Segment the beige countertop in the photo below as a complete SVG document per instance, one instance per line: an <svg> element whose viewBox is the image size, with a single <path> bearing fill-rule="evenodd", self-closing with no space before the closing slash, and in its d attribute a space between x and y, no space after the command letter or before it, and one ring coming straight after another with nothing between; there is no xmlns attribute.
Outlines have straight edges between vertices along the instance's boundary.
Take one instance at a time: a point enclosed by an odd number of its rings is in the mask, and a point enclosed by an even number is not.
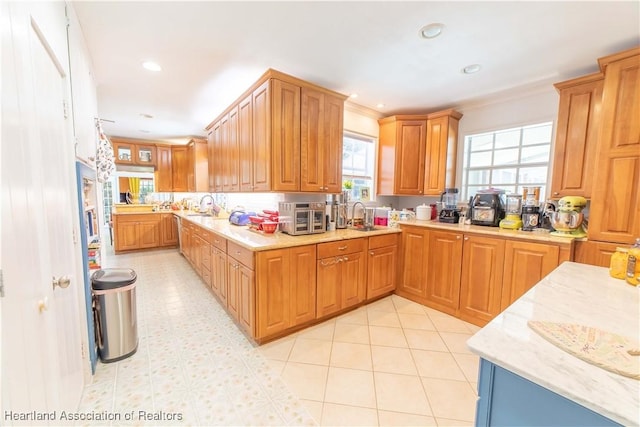
<svg viewBox="0 0 640 427"><path fill-rule="evenodd" d="M502 229L495 227L472 225L449 224L428 220L410 220L408 221L399 221L400 225L424 227L455 232L470 233L482 235L493 236L511 239L533 241L571 245L574 238L560 237L551 235L547 233L530 232L519 230L512 230Z"/></svg>
<svg viewBox="0 0 640 427"><path fill-rule="evenodd" d="M120 212L116 211L111 214L114 215L132 215L136 214L137 215L158 214L172 214L176 212L177 211L169 210L160 210L156 211L140 211Z"/></svg>
<svg viewBox="0 0 640 427"><path fill-rule="evenodd" d="M279 232L268 234L250 230L247 226L237 226L229 223L228 218L221 218L189 215L190 212L178 211L171 212L184 219L215 233L251 250L258 251L308 245L349 239L369 237L384 234L400 233L401 229L378 226L373 231L360 231L349 229L342 229L316 234L294 236Z"/></svg>

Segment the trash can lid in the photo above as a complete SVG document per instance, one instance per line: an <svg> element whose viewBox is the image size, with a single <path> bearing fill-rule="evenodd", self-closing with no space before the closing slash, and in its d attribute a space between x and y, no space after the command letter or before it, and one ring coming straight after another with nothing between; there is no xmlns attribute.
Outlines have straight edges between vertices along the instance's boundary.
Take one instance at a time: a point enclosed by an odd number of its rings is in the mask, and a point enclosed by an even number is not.
<svg viewBox="0 0 640 427"><path fill-rule="evenodd" d="M95 272L91 275L92 289L95 290L108 290L126 286L134 283L137 279L137 275L133 269L121 268L110 268L108 269L102 269Z"/></svg>

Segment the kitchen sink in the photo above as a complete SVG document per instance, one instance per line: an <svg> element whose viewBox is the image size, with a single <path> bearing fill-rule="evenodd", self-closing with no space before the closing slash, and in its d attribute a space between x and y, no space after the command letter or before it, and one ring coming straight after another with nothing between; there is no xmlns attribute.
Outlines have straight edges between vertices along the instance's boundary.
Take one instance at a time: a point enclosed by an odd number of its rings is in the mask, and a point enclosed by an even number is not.
<svg viewBox="0 0 640 427"><path fill-rule="evenodd" d="M366 227L362 226L364 227L350 227L350 230L358 231L362 231L364 232L369 231L373 231L379 229L374 226L370 226Z"/></svg>
<svg viewBox="0 0 640 427"><path fill-rule="evenodd" d="M192 216L208 217L212 217L215 215L208 213L193 213L185 215L189 217Z"/></svg>

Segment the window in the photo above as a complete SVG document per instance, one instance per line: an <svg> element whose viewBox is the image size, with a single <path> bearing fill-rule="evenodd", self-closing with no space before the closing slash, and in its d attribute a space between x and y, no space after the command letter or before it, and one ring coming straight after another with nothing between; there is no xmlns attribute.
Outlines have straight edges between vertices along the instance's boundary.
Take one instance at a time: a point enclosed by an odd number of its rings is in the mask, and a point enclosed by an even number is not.
<svg viewBox="0 0 640 427"><path fill-rule="evenodd" d="M140 203L144 203L145 198L148 194L153 193L153 179L147 179L141 178L143 179L140 179L139 189L140 193L139 197Z"/></svg>
<svg viewBox="0 0 640 427"><path fill-rule="evenodd" d="M365 201L369 199L373 193L374 174L375 166L375 139L368 137L345 132L343 139L343 164L342 177L343 189L351 192L351 200L361 200Z"/></svg>
<svg viewBox="0 0 640 427"><path fill-rule="evenodd" d="M504 189L506 193L514 193L522 194L522 187L531 186L540 186L540 200L545 200L548 167L550 156L552 129L552 121L533 125L466 136L464 144L464 161L462 193L463 200L467 199L478 191L491 187Z"/></svg>
<svg viewBox="0 0 640 427"><path fill-rule="evenodd" d="M104 224L108 225L111 220L111 216L113 204L112 187L113 182L114 181L110 180L103 183L103 203L104 207L103 212L103 217L102 217Z"/></svg>

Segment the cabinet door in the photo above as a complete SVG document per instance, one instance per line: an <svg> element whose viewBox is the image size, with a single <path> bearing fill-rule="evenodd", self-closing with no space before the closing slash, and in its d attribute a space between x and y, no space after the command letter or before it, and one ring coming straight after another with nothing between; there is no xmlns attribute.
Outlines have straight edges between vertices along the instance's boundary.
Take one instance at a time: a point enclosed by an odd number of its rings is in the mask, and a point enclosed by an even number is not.
<svg viewBox="0 0 640 427"><path fill-rule="evenodd" d="M257 275L256 296L257 302L256 333L257 338L261 338L281 332L290 326L290 275L290 260L286 249L257 252Z"/></svg>
<svg viewBox="0 0 640 427"><path fill-rule="evenodd" d="M277 79L272 79L272 128L271 152L272 158L272 191L300 191L300 87Z"/></svg>
<svg viewBox="0 0 640 427"><path fill-rule="evenodd" d="M227 256L228 263L227 264L227 284L228 288L227 301L227 311L233 318L237 320L239 319L240 303L240 263L230 256Z"/></svg>
<svg viewBox="0 0 640 427"><path fill-rule="evenodd" d="M396 158L394 186L394 194L401 195L422 195L424 186L425 157L426 139L426 121L422 120L399 120L396 125Z"/></svg>
<svg viewBox="0 0 640 427"><path fill-rule="evenodd" d="M229 113L227 122L222 125L227 127L223 131L223 135L227 136L223 143L224 159L224 172L223 192L235 192L239 191L239 150L238 127L238 107L234 107Z"/></svg>
<svg viewBox="0 0 640 427"><path fill-rule="evenodd" d="M370 249L368 253L367 268L368 272L367 277L367 300L380 296L393 291L396 287L396 276L397 272L396 267L398 258L396 245L379 248Z"/></svg>
<svg viewBox="0 0 640 427"><path fill-rule="evenodd" d="M252 95L249 95L238 104L238 122L239 172L239 190L242 192L250 192L254 191L253 176L253 167L252 162L253 158L252 129L253 122L252 118L253 112L253 108Z"/></svg>
<svg viewBox="0 0 640 427"><path fill-rule="evenodd" d="M224 158L223 133L222 120L213 126L211 135L212 147L209 161L211 165L210 180L210 186L211 184L211 175L213 178L213 187L212 192L223 192L224 173Z"/></svg>
<svg viewBox="0 0 640 427"><path fill-rule="evenodd" d="M575 243L575 262L576 262L609 268L611 256L616 252L616 247L621 245L614 243L608 243L592 241L580 241Z"/></svg>
<svg viewBox="0 0 640 427"><path fill-rule="evenodd" d="M640 234L640 158L640 55L636 55L609 63L606 67L603 95L600 143L596 163L593 197L591 201L588 235L589 240L632 244Z"/></svg>
<svg viewBox="0 0 640 427"><path fill-rule="evenodd" d="M291 279L290 286L290 326L302 324L315 319L316 317L316 245L296 247L288 249L290 260L290 275Z"/></svg>
<svg viewBox="0 0 640 427"><path fill-rule="evenodd" d="M339 265L341 272L340 282L341 294L341 309L347 308L359 304L365 300L366 296L366 282L367 274L366 265L367 259L364 251L363 252L352 253L342 256Z"/></svg>
<svg viewBox="0 0 640 427"><path fill-rule="evenodd" d="M459 318L483 327L487 323L501 311L501 295L503 284L503 266L510 262L505 260L505 241L501 239L475 236L465 236L464 241L462 265L462 274L460 287L459 310Z"/></svg>
<svg viewBox="0 0 640 427"><path fill-rule="evenodd" d="M529 242L507 241L505 247L504 280L502 288L501 306L501 310L505 309L558 266L559 255L560 251L558 246Z"/></svg>
<svg viewBox="0 0 640 427"><path fill-rule="evenodd" d="M250 162L251 170L252 168L253 191L267 191L271 190L271 144L272 138L271 129L271 98L270 81L267 81L253 91L252 98L253 107L252 124L252 148Z"/></svg>
<svg viewBox="0 0 640 427"><path fill-rule="evenodd" d="M160 219L159 217L156 219L152 219L139 221L138 225L139 229L139 248L155 248L160 246Z"/></svg>
<svg viewBox="0 0 640 427"><path fill-rule="evenodd" d="M189 174L193 169L193 186L190 192L209 192L208 161L208 146L206 142L202 140L193 140L193 151L190 157Z"/></svg>
<svg viewBox="0 0 640 427"><path fill-rule="evenodd" d="M439 117L429 118L427 122L426 152L425 163L425 174L424 195L438 196L443 192L446 187L454 187L455 183L455 168L457 145L457 138L458 122L457 115L451 116L446 114Z"/></svg>
<svg viewBox="0 0 640 427"><path fill-rule="evenodd" d="M212 128L207 135L207 166L208 176L207 180L208 184L208 192L215 192L215 168L214 164L215 152L215 134Z"/></svg>
<svg viewBox="0 0 640 427"><path fill-rule="evenodd" d="M139 248L139 229L136 222L130 221L116 221L114 225L115 233L115 251L121 251L134 250Z"/></svg>
<svg viewBox="0 0 640 427"><path fill-rule="evenodd" d="M155 186L157 192L173 192L172 179L172 162L171 147L161 146L157 146L157 165L155 175Z"/></svg>
<svg viewBox="0 0 640 427"><path fill-rule="evenodd" d="M300 152L300 167L301 175L300 190L308 192L325 192L324 178L323 174L324 170L325 129L324 124L324 100L325 96L322 92L303 87L301 90L301 108L300 127L301 131Z"/></svg>
<svg viewBox="0 0 640 427"><path fill-rule="evenodd" d="M211 279L211 287L220 300L222 306L226 308L227 304L228 287L227 284L227 257L225 252L217 248L213 247Z"/></svg>
<svg viewBox="0 0 640 427"><path fill-rule="evenodd" d="M317 260L317 317L320 318L338 311L341 309L341 301L342 297L341 286L341 273L339 257L335 256Z"/></svg>
<svg viewBox="0 0 640 427"><path fill-rule="evenodd" d="M112 140L115 159L115 163L122 164L135 164L135 150L134 145L130 143L118 142L113 139Z"/></svg>
<svg viewBox="0 0 640 427"><path fill-rule="evenodd" d="M590 198L595 161L595 152L598 143L599 117L601 109L603 82L603 75L599 73L585 78L555 85L559 89L560 95L556 135L553 158L553 169L551 185L551 197L556 198L570 195Z"/></svg>
<svg viewBox="0 0 640 427"><path fill-rule="evenodd" d="M419 227L407 227L403 226L401 253L401 279L398 285L397 292L400 295L417 301L424 304L427 296L427 262L430 250L428 238L429 232L427 229Z"/></svg>
<svg viewBox="0 0 640 427"><path fill-rule="evenodd" d="M329 95L325 95L324 110L324 142L323 163L324 191L330 193L339 193L342 189L342 170L343 148L343 134L344 104L344 100Z"/></svg>
<svg viewBox="0 0 640 427"><path fill-rule="evenodd" d="M201 264L201 248L203 244L203 241L199 235L197 235L197 232L194 232L191 239L192 247L190 252L191 256L191 262L193 267L200 276L202 275Z"/></svg>
<svg viewBox="0 0 640 427"><path fill-rule="evenodd" d="M156 147L152 145L135 145L135 163L139 165L146 166L156 166Z"/></svg>
<svg viewBox="0 0 640 427"><path fill-rule="evenodd" d="M254 271L240 263L238 271L238 298L239 302L238 313L238 321L241 326L250 336L255 337L255 278Z"/></svg>
<svg viewBox="0 0 640 427"><path fill-rule="evenodd" d="M452 315L456 314L459 304L462 257L463 246L462 233L430 230L428 242L429 248L429 255L426 262L427 266L426 295L426 305Z"/></svg>
<svg viewBox="0 0 640 427"><path fill-rule="evenodd" d="M162 213L161 216L161 231L160 246L170 246L178 244L177 223L174 214L166 214Z"/></svg>
<svg viewBox="0 0 640 427"><path fill-rule="evenodd" d="M188 150L186 146L180 146L178 147L172 147L171 151L172 161L172 188L174 192L188 192L188 166L189 162L188 157Z"/></svg>

